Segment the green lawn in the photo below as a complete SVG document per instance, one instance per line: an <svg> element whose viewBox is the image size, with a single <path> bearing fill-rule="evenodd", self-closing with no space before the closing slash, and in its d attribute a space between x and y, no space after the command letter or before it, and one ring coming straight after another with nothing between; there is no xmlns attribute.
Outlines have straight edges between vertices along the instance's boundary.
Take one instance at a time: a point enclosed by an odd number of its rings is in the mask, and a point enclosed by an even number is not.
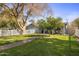
<svg viewBox="0 0 79 59"><path fill-rule="evenodd" d="M12 55L17 56L26 56L24 55L29 56L49 56L54 55L52 56L56 55L54 56L60 55L64 55L62 56L67 55L79 55L79 43L77 42L76 42L75 38L71 37L72 41L71 39L71 48L69 47L69 43L68 36L56 35L49 35L53 38L48 37L50 38L42 38L44 37L31 41L33 42L27 43L24 45L9 49L5 50L6 51L2 51L1 50L0 55L6 55L11 56L9 55L14 56Z"/></svg>
<svg viewBox="0 0 79 59"><path fill-rule="evenodd" d="M18 35L10 36L6 36L0 37L0 45L3 45L11 43L18 41L19 41L30 38L31 37L39 37L37 36L41 37L40 36L42 37L47 36L49 35L37 34L30 34L32 35L28 34L30 35Z"/></svg>
<svg viewBox="0 0 79 59"><path fill-rule="evenodd" d="M16 36L8 36L0 37L0 45L8 44L11 43L22 40L29 38L28 37L24 35L16 35L18 36L14 35Z"/></svg>

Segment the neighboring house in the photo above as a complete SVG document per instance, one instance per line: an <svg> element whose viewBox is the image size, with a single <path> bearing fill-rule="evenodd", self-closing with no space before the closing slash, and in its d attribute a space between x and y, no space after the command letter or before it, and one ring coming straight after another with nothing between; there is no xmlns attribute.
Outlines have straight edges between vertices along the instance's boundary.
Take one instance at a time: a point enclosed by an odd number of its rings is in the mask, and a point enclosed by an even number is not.
<svg viewBox="0 0 79 59"><path fill-rule="evenodd" d="M30 34L37 33L41 33L41 30L37 27L38 26L33 24L33 23L31 23L26 26L26 30L25 34ZM4 30L0 29L0 36L5 36L16 35L20 35L20 33L15 29L11 30L5 29ZM78 37L79 37L79 29L75 28L74 27L75 30L74 35ZM66 34L67 32L65 28L64 27L60 30L62 30L62 34ZM52 30L52 35L54 32L54 30ZM70 29L70 34L72 32ZM46 33L46 32L45 31L45 33Z"/></svg>
<svg viewBox="0 0 79 59"><path fill-rule="evenodd" d="M0 36L5 36L16 35L20 35L20 33L15 29L11 30L5 29L4 30L0 29ZM31 23L32 24L28 24L26 27L26 33L24 34L29 34L38 33L39 31L39 30L36 25L35 25Z"/></svg>
<svg viewBox="0 0 79 59"><path fill-rule="evenodd" d="M40 32L39 31L39 30L36 25L35 25L31 23L32 24L29 24L26 28L26 34L31 34Z"/></svg>

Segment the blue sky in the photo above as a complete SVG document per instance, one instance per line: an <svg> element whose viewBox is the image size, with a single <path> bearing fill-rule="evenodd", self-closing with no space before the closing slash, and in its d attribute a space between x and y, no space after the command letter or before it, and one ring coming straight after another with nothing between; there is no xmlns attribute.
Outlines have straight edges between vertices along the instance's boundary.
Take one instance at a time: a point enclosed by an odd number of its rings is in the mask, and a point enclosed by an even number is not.
<svg viewBox="0 0 79 59"><path fill-rule="evenodd" d="M53 12L53 16L55 17L59 17L63 18L63 21L66 22L68 20L70 22L79 17L79 3L49 3L48 6L49 4L49 8L51 8ZM11 6L11 5L10 4L10 6Z"/></svg>
<svg viewBox="0 0 79 59"><path fill-rule="evenodd" d="M67 19L69 22L70 22L74 20L75 18L79 17L79 4L77 3L50 3L49 6L52 10L53 12L53 16L58 17L62 17L64 21L65 23Z"/></svg>

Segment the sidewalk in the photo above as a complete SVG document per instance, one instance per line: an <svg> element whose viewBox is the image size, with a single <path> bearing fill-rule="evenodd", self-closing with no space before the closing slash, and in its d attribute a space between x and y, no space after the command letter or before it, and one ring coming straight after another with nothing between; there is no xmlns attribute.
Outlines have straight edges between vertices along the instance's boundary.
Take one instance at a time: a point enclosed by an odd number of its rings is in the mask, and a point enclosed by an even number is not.
<svg viewBox="0 0 79 59"><path fill-rule="evenodd" d="M16 42L13 43L0 46L0 51L5 50L11 48L22 45L26 43L30 42L38 37L31 37L33 38L29 38L22 41Z"/></svg>

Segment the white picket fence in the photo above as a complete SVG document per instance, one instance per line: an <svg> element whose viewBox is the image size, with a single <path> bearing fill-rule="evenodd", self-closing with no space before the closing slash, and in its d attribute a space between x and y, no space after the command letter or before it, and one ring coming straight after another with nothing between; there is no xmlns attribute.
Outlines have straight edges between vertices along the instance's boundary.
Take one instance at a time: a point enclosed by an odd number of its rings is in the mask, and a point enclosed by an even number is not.
<svg viewBox="0 0 79 59"><path fill-rule="evenodd" d="M20 33L16 30L0 30L0 36L6 36L15 35L19 35Z"/></svg>
<svg viewBox="0 0 79 59"><path fill-rule="evenodd" d="M0 30L0 36L7 36L16 35L20 35L20 33L16 30ZM27 30L26 29L25 34L31 34L35 32L34 30Z"/></svg>

